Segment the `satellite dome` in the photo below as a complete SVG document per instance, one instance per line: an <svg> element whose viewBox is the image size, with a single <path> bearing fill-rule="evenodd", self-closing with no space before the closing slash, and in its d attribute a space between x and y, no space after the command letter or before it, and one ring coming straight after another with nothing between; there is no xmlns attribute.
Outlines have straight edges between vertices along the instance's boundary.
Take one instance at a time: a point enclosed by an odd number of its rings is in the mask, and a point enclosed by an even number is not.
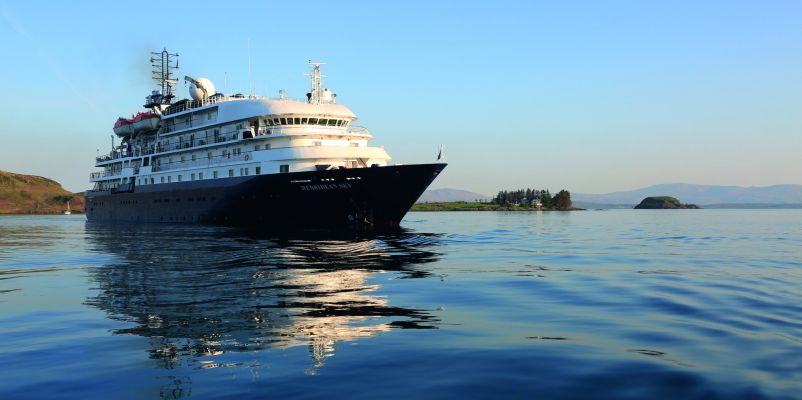
<svg viewBox="0 0 802 400"><path fill-rule="evenodd" d="M216 93L215 88L213 84L209 79L205 78L198 78L193 80L190 84L189 89L189 94L193 100L201 100L209 97Z"/></svg>

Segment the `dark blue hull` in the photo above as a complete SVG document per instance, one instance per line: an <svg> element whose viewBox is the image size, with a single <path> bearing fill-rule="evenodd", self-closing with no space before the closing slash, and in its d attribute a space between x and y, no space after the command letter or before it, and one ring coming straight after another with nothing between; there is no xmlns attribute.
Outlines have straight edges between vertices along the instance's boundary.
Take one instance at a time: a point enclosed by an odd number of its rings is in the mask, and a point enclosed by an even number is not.
<svg viewBox="0 0 802 400"><path fill-rule="evenodd" d="M86 192L86 215L89 222L144 223L186 223L257 227L267 229L341 228L348 227L397 228L401 220L414 203L447 164L419 164L410 165L273 174L138 186L126 193Z"/></svg>

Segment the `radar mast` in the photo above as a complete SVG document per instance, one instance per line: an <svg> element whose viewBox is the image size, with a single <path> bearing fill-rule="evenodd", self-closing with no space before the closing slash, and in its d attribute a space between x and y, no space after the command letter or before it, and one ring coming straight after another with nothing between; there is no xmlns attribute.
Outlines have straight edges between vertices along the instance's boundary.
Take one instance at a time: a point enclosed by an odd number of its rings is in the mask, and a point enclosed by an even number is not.
<svg viewBox="0 0 802 400"><path fill-rule="evenodd" d="M150 96L146 97L146 102L145 107L154 109L154 111L161 111L162 106L170 105L174 96L172 87L178 84L178 79L173 79L173 75L178 68L178 53L170 53L165 49L161 52L151 52L150 60L152 67L152 78L160 88L160 91L154 91Z"/></svg>

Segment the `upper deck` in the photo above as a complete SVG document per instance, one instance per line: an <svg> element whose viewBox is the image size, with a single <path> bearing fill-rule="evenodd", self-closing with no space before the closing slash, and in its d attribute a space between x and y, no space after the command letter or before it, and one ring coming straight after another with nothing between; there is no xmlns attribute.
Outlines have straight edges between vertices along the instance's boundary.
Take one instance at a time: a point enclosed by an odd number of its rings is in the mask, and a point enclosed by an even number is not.
<svg viewBox="0 0 802 400"><path fill-rule="evenodd" d="M249 170L259 173L277 173L325 168L350 168L386 165L390 157L381 147L369 147L368 143L373 137L365 127L351 125L358 118L349 108L336 102L336 95L327 89L322 89L319 64L315 64L312 73L312 88L305 100L286 99L282 90L278 98L236 95L228 96L216 92L212 83L207 78L184 78L191 83L190 94L192 98L171 102L172 94L163 96L157 91L146 98L146 104L158 118L157 122L143 129L135 127L129 131L116 132L123 141L109 153L96 157L96 167L104 169L91 174L90 180L100 183L101 189L116 182L146 184L170 183L170 179L205 179L232 176L237 172L230 166L241 163L239 173L247 175Z"/></svg>

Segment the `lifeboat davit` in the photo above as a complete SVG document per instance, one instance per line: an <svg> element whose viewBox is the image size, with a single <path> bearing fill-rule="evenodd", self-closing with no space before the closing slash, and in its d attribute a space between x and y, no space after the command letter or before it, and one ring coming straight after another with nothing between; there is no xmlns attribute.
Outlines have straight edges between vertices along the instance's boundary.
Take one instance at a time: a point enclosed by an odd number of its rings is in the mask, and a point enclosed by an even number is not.
<svg viewBox="0 0 802 400"><path fill-rule="evenodd" d="M133 125L133 120L120 117L114 125L114 131L117 136L123 138L121 137L129 136L133 133L134 129L132 123Z"/></svg>
<svg viewBox="0 0 802 400"><path fill-rule="evenodd" d="M132 122L133 130L138 133L138 132L151 131L157 129L160 118L157 114L149 112L144 113L139 113L133 118Z"/></svg>

